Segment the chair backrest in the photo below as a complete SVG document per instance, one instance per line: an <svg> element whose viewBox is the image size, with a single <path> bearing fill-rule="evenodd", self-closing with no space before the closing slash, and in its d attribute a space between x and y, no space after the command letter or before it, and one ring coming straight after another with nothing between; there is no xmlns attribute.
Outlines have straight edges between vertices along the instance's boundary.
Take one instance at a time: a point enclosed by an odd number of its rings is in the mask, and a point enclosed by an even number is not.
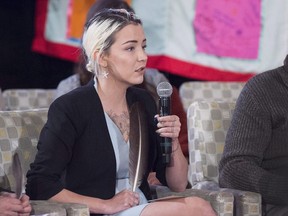
<svg viewBox="0 0 288 216"><path fill-rule="evenodd" d="M226 135L231 122L232 117L235 107L235 102L213 101L194 101L189 107L187 113L189 155L189 164L190 168L189 173L189 180L193 187L200 182L211 181L218 183L218 165L222 155L224 147Z"/></svg>
<svg viewBox="0 0 288 216"><path fill-rule="evenodd" d="M36 147L38 142L39 136L42 129L47 120L47 116L48 108L42 109L27 110L13 111L0 111L0 187L14 191L15 191L15 181L11 169L13 154L17 151L19 155L24 177L23 185L24 187L26 183L26 179L25 177L31 163L34 159L37 151Z"/></svg>
<svg viewBox="0 0 288 216"><path fill-rule="evenodd" d="M0 111L5 109L5 103L1 88L0 89Z"/></svg>
<svg viewBox="0 0 288 216"><path fill-rule="evenodd" d="M55 98L56 90L57 89L7 89L3 91L3 96L5 100L5 104L6 106L5 110L24 110L29 109L44 108L48 108Z"/></svg>
<svg viewBox="0 0 288 216"><path fill-rule="evenodd" d="M210 81L188 81L190 82L185 82L180 86L179 91L180 96L185 112L188 108L191 103L197 100L198 101L219 101L236 101L240 93L246 82L230 82Z"/></svg>

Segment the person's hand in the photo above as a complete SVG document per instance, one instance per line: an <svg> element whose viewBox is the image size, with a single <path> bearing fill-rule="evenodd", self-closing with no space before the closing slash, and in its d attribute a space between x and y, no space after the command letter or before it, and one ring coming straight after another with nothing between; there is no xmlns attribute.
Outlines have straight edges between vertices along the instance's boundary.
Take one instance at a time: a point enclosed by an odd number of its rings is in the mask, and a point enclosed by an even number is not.
<svg viewBox="0 0 288 216"><path fill-rule="evenodd" d="M27 195L23 195L21 199L20 200L16 198L16 194L12 193L5 192L0 194L0 216L19 216L17 215L25 216L29 216L31 211L31 206L29 202L29 198Z"/></svg>
<svg viewBox="0 0 288 216"><path fill-rule="evenodd" d="M108 202L109 209L107 213L106 211L106 214L113 214L124 210L130 208L139 204L139 197L138 193L133 192L130 190L123 190L117 194L112 198L109 201L108 199L109 204Z"/></svg>
<svg viewBox="0 0 288 216"><path fill-rule="evenodd" d="M19 215L26 216L26 215L29 216L32 210L32 208L29 201L30 201L30 198L25 194L23 194L20 200L22 204L23 209L23 213Z"/></svg>
<svg viewBox="0 0 288 216"><path fill-rule="evenodd" d="M164 116L160 117L159 115L154 116L156 117L158 122L157 125L158 129L156 132L162 137L168 137L172 138L172 141L179 138L178 137L180 132L181 126L181 124L178 116L174 115Z"/></svg>
<svg viewBox="0 0 288 216"><path fill-rule="evenodd" d="M158 180L156 176L156 172L150 172L147 180L150 186L151 185L162 185L159 180Z"/></svg>

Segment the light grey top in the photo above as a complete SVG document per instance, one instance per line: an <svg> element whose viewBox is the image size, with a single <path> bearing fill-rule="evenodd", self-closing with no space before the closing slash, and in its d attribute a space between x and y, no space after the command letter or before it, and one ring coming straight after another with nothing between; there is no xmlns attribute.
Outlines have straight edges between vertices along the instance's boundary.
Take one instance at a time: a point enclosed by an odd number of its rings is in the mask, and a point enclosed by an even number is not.
<svg viewBox="0 0 288 216"><path fill-rule="evenodd" d="M117 125L116 125L106 112L105 117L112 143L116 159L116 183L115 194L116 194L125 189L131 189L131 186L129 182L129 141L127 142L125 141L121 132ZM139 216L148 203L146 198L142 191L138 188L136 188L136 192L139 194L140 200L138 205L127 210L114 214L112 216ZM97 92L97 83L96 78L94 83L94 85Z"/></svg>
<svg viewBox="0 0 288 216"><path fill-rule="evenodd" d="M130 142L126 143L119 129L115 123L110 118L106 112L105 114L106 120L108 127L109 132L112 142L115 154L116 160L116 169L117 173L116 182L116 186L115 193L119 193L121 191L125 189L131 189L131 186L129 182L129 143ZM131 216L131 215L135 216L140 215L143 209L147 204L147 199L139 188L137 188L136 191L140 196L140 201L139 205L126 210L119 213L113 214L113 216Z"/></svg>

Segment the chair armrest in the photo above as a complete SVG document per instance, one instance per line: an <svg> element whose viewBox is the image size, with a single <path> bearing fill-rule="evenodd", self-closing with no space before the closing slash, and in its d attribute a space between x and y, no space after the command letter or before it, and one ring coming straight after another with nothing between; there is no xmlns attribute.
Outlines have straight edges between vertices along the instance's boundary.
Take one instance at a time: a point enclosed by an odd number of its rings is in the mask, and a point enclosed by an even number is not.
<svg viewBox="0 0 288 216"><path fill-rule="evenodd" d="M156 189L157 197L160 198L173 195L178 195L186 197L189 197L194 196L202 198L210 203L212 207L218 216L223 216L221 215L229 216L233 216L234 197L232 193L227 191L212 191L208 190L190 189L186 189L185 191L181 192L175 192L171 191L168 187L162 186L157 186Z"/></svg>
<svg viewBox="0 0 288 216"><path fill-rule="evenodd" d="M82 204L72 203L63 203L45 200L32 200L30 201L32 208L31 216L36 215L59 216L77 216L81 215L86 216L90 215L89 210L89 209L86 205Z"/></svg>
<svg viewBox="0 0 288 216"><path fill-rule="evenodd" d="M220 191L223 191L228 192L233 194L234 196L235 208L234 206L236 216L261 216L262 214L262 199L260 194L258 193L233 189L225 188L221 188Z"/></svg>
<svg viewBox="0 0 288 216"><path fill-rule="evenodd" d="M213 191L218 191L220 189L219 184L213 181L202 181L200 182L199 182L195 185L191 187L194 189L198 189L202 190L201 189Z"/></svg>
<svg viewBox="0 0 288 216"><path fill-rule="evenodd" d="M54 204L53 202L47 201L37 201L31 200L30 202L32 209L31 214L29 215L33 216L42 215L53 216L51 215L59 216L66 215L66 210L63 208L59 206Z"/></svg>
<svg viewBox="0 0 288 216"><path fill-rule="evenodd" d="M232 193L234 197L234 215L239 216L261 216L262 214L262 202L261 195L257 193L247 191L243 191L234 189L226 188L219 188L219 185L213 181L202 181L193 186L193 189L207 190L214 191L220 191L225 192Z"/></svg>

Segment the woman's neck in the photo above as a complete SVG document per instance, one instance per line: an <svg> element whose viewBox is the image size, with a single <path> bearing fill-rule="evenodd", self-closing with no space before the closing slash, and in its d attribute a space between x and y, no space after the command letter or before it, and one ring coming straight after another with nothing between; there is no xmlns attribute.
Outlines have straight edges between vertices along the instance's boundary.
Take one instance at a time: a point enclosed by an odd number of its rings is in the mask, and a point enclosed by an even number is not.
<svg viewBox="0 0 288 216"><path fill-rule="evenodd" d="M127 88L125 88L115 84L113 85L109 85L102 82L97 81L97 91L101 101L104 110L109 116L112 120L117 126L121 132L124 140L128 143L129 135L129 121L130 123L129 116L128 107L126 99L126 94Z"/></svg>
<svg viewBox="0 0 288 216"><path fill-rule="evenodd" d="M97 91L103 106L105 112L110 113L112 112L116 114L122 114L123 112L127 112L128 110L126 99L126 95L127 87L125 87L116 83L107 82L99 80L98 79L97 87Z"/></svg>

